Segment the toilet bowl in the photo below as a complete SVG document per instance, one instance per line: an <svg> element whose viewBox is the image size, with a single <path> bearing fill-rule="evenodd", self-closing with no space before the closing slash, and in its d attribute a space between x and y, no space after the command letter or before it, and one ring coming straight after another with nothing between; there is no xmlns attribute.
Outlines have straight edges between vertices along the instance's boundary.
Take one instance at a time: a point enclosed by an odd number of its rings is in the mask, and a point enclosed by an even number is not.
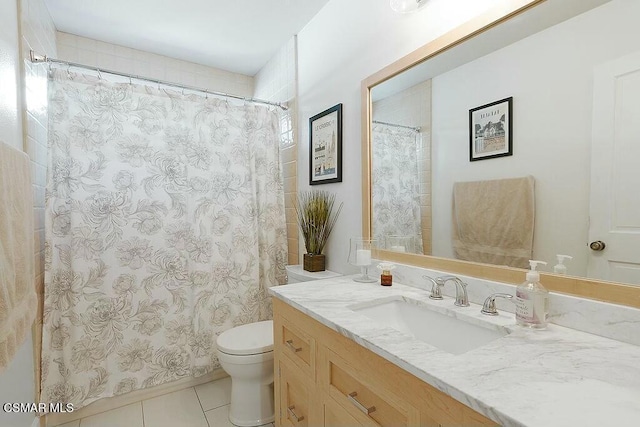
<svg viewBox="0 0 640 427"><path fill-rule="evenodd" d="M218 358L222 367L231 377L231 402L229 414L229 419L235 426L248 427L274 422L274 397L273 384L274 378L273 355L273 320L265 321L242 325L228 330L219 335L217 339Z"/></svg>

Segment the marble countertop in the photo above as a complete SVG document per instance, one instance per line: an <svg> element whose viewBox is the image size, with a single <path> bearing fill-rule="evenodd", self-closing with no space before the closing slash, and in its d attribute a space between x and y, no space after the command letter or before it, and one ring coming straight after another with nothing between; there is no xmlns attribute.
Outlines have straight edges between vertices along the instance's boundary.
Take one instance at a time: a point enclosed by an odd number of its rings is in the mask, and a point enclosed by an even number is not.
<svg viewBox="0 0 640 427"><path fill-rule="evenodd" d="M640 426L640 347L551 324L544 330L530 330L516 326L514 314L503 312L494 317L480 314L480 306L472 303L470 307L455 307L453 297L438 301L430 300L428 291L395 283L390 287L355 282L350 276L274 287L269 290L272 295L370 350L503 426ZM368 318L350 308L357 303L395 297L407 298L430 306L437 311L447 310L449 314L473 323L485 322L510 330L509 334L485 345L458 355L453 355Z"/></svg>

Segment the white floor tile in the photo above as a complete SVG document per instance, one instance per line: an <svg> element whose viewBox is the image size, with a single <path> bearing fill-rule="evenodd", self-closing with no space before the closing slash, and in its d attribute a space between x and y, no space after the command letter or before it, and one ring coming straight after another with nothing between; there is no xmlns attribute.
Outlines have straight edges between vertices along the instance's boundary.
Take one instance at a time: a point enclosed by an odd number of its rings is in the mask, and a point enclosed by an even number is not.
<svg viewBox="0 0 640 427"><path fill-rule="evenodd" d="M189 388L147 400L142 402L144 419L145 427L208 427L206 419L194 388Z"/></svg>
<svg viewBox="0 0 640 427"><path fill-rule="evenodd" d="M229 420L229 411L230 405L227 405L211 410L205 412L206 418L209 424L209 427L235 427ZM269 423L258 427L274 427L274 423Z"/></svg>
<svg viewBox="0 0 640 427"><path fill-rule="evenodd" d="M200 401L202 407L205 412L229 404L231 396L231 377L227 377L222 379L203 384L195 387L196 392Z"/></svg>
<svg viewBox="0 0 640 427"><path fill-rule="evenodd" d="M77 421L74 421L60 425L56 426L59 427L79 427L80 425L80 420L75 420Z"/></svg>
<svg viewBox="0 0 640 427"><path fill-rule="evenodd" d="M142 404L139 402L133 404L98 414L80 420L80 427L143 427L143 423Z"/></svg>
<svg viewBox="0 0 640 427"><path fill-rule="evenodd" d="M229 420L229 409L230 405L227 405L205 412L206 418L209 424L209 427L234 427L232 423Z"/></svg>

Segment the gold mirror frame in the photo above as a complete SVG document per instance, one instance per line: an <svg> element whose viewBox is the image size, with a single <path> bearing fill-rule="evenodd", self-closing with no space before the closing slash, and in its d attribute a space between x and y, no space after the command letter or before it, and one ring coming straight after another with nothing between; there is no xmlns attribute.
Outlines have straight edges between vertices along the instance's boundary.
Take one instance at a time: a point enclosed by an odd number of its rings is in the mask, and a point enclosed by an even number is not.
<svg viewBox="0 0 640 427"><path fill-rule="evenodd" d="M361 86L362 114L362 233L364 238L371 238L371 204L371 130L372 110L371 91L375 86L388 80L408 69L453 47L542 3L547 0L512 0L508 5L495 8L484 13L421 47L363 80ZM548 290L632 307L640 308L640 287L619 283L585 278L557 275L543 272L541 281ZM379 258L386 260L426 268L466 275L516 285L522 282L526 270L436 257L379 250Z"/></svg>

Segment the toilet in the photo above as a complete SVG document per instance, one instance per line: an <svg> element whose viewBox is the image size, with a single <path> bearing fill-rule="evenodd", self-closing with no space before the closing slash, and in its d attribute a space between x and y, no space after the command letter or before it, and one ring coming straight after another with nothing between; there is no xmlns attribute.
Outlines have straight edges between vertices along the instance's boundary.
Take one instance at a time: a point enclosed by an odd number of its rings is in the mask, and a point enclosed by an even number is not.
<svg viewBox="0 0 640 427"><path fill-rule="evenodd" d="M220 334L217 339L217 350L218 358L222 367L231 377L231 402L229 414L229 419L235 426L250 427L266 424L274 421L274 393L273 384L274 380L273 351L273 320L247 324L235 327ZM340 274L327 270L319 272L310 272L303 270L302 265L291 265L286 267L288 278L287 283L294 283L338 277Z"/></svg>
<svg viewBox="0 0 640 427"><path fill-rule="evenodd" d="M234 425L244 427L256 426L269 423L274 421L274 393L273 384L274 380L273 353L273 321L269 320L242 325L228 330L220 334L217 339L218 358L222 367L230 376L232 381L231 390L231 402L229 414L229 419Z"/></svg>

